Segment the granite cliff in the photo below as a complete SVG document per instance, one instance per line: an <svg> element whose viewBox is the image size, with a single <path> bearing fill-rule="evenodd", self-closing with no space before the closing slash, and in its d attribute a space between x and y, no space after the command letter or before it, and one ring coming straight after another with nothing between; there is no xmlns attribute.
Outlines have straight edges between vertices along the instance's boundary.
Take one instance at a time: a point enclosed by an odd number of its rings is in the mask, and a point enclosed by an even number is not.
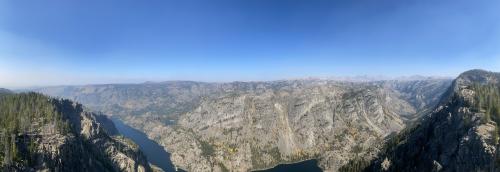
<svg viewBox="0 0 500 172"><path fill-rule="evenodd" d="M300 161L313 158L319 160L320 167L327 171L335 171L355 157L363 157L372 158L378 151L377 144L383 142L384 138L392 133L396 133L405 128L406 123L417 119L437 104L451 81L444 79L434 79L391 81L349 82L310 79L312 80L292 80L261 82L206 83L177 81L158 83L49 87L36 90L53 96L59 96L76 100L91 108L119 118L134 127L145 132L149 137L164 146L172 155L172 162L179 167L191 171L245 171L269 168L281 163Z"/></svg>
<svg viewBox="0 0 500 172"><path fill-rule="evenodd" d="M372 163L363 170L368 171L489 171L500 171L499 143L500 101L500 74L481 70L472 70L463 73L457 78L442 99L438 107L415 124L399 134L389 139L384 149Z"/></svg>
<svg viewBox="0 0 500 172"><path fill-rule="evenodd" d="M141 172L152 171L147 160L134 143L118 134L112 123L106 116L84 111L82 105L63 99L55 99L36 93L22 93L18 94L10 93L0 98L0 107L1 139L0 150L1 168L5 171L134 171Z"/></svg>

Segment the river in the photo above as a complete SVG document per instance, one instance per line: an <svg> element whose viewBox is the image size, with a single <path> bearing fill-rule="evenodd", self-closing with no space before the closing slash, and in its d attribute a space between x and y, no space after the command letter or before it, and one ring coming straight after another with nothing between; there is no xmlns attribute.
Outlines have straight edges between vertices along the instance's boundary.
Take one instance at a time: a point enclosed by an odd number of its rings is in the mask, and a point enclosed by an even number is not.
<svg viewBox="0 0 500 172"><path fill-rule="evenodd" d="M141 151L145 154L149 162L154 165L162 169L167 172L171 172L175 171L174 165L172 163L170 159L170 154L164 150L165 149L154 141L149 139L146 134L129 126L125 124L121 121L117 119L112 119L117 129L121 134L135 142L139 146Z"/></svg>
<svg viewBox="0 0 500 172"><path fill-rule="evenodd" d="M121 121L117 119L112 119L118 131L123 135L138 144L142 152L146 155L149 162L154 165L159 167L167 172L175 171L175 168L170 159L170 154L164 150L165 149L154 141L149 139L146 134L129 126L125 124ZM317 160L312 159L300 162L289 164L280 164L273 168L265 170L257 171L260 172L323 172L317 165ZM184 170L178 169L180 171Z"/></svg>

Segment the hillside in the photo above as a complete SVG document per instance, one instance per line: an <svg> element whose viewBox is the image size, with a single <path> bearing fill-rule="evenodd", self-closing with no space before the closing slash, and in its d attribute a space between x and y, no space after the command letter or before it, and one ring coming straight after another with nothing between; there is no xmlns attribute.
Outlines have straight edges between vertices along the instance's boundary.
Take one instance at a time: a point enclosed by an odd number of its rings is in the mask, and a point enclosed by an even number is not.
<svg viewBox="0 0 500 172"><path fill-rule="evenodd" d="M76 100L94 110L98 110L120 118L131 126L143 131L171 152L173 164L190 171L244 171L268 168L282 163L299 161L312 158L319 159L320 168L332 172L356 156L372 157L378 150L375 145L383 140L385 136L403 129L406 123L419 118L422 114L435 106L451 81L443 79L358 82L343 82L327 80L301 80L258 82L210 83L177 81L159 83L49 87L36 90L53 96L59 96Z"/></svg>
<svg viewBox="0 0 500 172"><path fill-rule="evenodd" d="M365 171L500 171L500 158L498 157L499 143L500 105L500 74L481 70L472 70L463 73L456 79L443 98L439 106L417 124L389 140L385 148Z"/></svg>
<svg viewBox="0 0 500 172"><path fill-rule="evenodd" d="M0 98L0 160L2 160L0 167L3 171L145 171L151 171L149 164L136 145L129 140L117 135L117 131L107 117L84 111L82 105L63 99L55 99L36 93L23 93L19 94L11 94Z"/></svg>

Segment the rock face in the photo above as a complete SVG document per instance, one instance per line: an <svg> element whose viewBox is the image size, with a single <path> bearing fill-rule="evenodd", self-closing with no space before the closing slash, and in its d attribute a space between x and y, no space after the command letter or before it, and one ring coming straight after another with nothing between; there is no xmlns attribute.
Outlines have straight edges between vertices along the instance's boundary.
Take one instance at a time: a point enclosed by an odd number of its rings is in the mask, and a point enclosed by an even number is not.
<svg viewBox="0 0 500 172"><path fill-rule="evenodd" d="M280 163L297 161L314 158L320 159L319 164L325 171L333 171L356 156L370 156L377 150L373 146L380 142L386 135L401 130L405 125L402 117L411 116L424 109L417 106L413 106L410 101L404 99L404 94L391 86L407 83L386 82L366 83L331 83L323 81L300 83L292 83L286 84L282 87L272 87L257 91L229 95L204 101L195 109L180 118L178 131L184 130L193 134L182 134L194 137L190 139L195 146L189 149L193 150L199 147L201 154L194 154L190 156L176 156L175 150L178 146L165 143L173 152L173 161L190 169L190 158L207 157L208 164L217 164L221 167L213 166L210 170L214 170L227 168L242 171L257 169L268 168Z"/></svg>
<svg viewBox="0 0 500 172"><path fill-rule="evenodd" d="M405 123L416 119L437 104L451 81L443 79L355 82L342 82L326 80L302 80L259 82L209 83L189 82L172 82L125 85L98 85L43 88L36 90L53 96L59 96L76 100L91 108L119 117L128 124L145 132L148 136L161 144L171 153L173 163L183 169L191 171L245 171L269 168L281 163L299 161L314 158L319 159L319 166L327 171L334 171L354 157L372 157L379 150L375 145L382 142L385 136L405 128Z"/></svg>
<svg viewBox="0 0 500 172"><path fill-rule="evenodd" d="M377 159L373 161L372 165L365 170L370 171L496 171L500 170L498 154L498 107L500 87L500 73L495 73L479 70L472 70L464 73L459 76L443 97L439 106L415 125L390 140L384 151L382 151ZM490 91L485 94L480 90L489 90L483 88L489 88ZM488 103L484 102L481 98L484 98Z"/></svg>
<svg viewBox="0 0 500 172"><path fill-rule="evenodd" d="M21 93L23 94L11 95L0 100L3 108L8 107L10 112L19 119L24 119L29 120L27 129L15 129L10 138L4 134L1 135L1 141L12 138L14 145L1 144L6 147L1 148L3 162L7 162L2 165L4 171L132 171L143 172L152 171L144 155L139 151L138 146L129 140L117 135L117 132L112 123L107 117L82 110L82 105L66 100L59 100L32 93ZM13 129L12 125L3 125L11 123L16 124L12 121L2 121L2 127L7 131ZM23 107L24 106L19 104L32 104L33 109L26 110L25 108L16 110L16 105ZM50 121L50 116L59 115L56 123ZM42 112L43 116L23 113L27 111L35 113ZM46 114L45 109L49 109L54 109L53 114ZM34 106L38 104L44 104L44 106ZM5 118L8 114L0 114ZM35 107L44 107L44 109L38 109ZM14 102L14 106L7 105ZM21 120L18 124L24 124ZM15 152L14 156L11 152Z"/></svg>

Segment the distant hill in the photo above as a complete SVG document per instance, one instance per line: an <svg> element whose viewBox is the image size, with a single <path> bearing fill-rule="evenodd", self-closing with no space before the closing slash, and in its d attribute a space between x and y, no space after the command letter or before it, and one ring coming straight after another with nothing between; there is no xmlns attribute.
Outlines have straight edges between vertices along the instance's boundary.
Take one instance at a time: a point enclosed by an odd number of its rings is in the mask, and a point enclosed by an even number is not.
<svg viewBox="0 0 500 172"><path fill-rule="evenodd" d="M7 89L1 88L0 89L0 96L11 94L13 94L13 92Z"/></svg>

